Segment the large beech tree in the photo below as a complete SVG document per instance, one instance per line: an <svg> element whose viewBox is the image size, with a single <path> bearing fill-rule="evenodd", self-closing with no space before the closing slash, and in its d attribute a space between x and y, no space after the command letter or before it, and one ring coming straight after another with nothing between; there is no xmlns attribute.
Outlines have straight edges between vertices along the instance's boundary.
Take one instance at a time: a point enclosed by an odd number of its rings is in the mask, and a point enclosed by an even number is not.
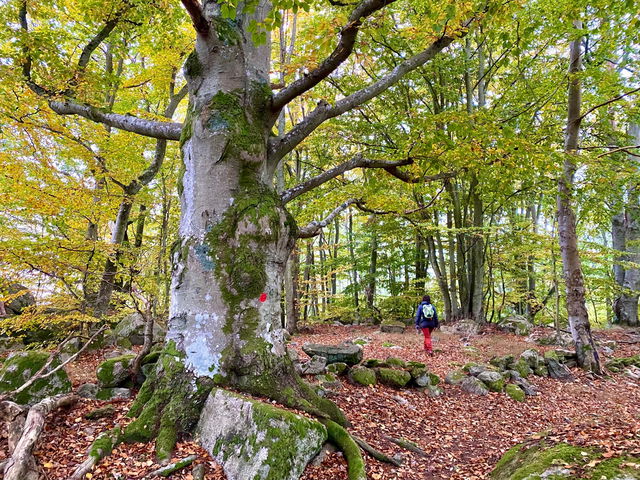
<svg viewBox="0 0 640 480"><path fill-rule="evenodd" d="M360 156L280 194L274 187L274 176L282 159L326 121L362 105L401 80L403 76L430 61L457 38L463 36L485 9L485 5L441 5L434 14L436 27L420 52L399 59L395 67L360 90L347 94L333 104L322 101L297 124L276 137L271 132L284 107L326 79L352 55L362 23L392 7L395 0L367 0L343 8L350 9L333 52L311 70L275 93L270 89L270 43L268 26L277 23L277 8L291 7L291 1L276 6L265 0L238 5L234 2L181 0L194 25L195 45L183 68L190 99L184 124L115 113L74 94L96 50L130 14L144 22L135 2L118 3L102 26L81 50L76 70L66 89L51 88L29 40L31 3L22 0L19 16L22 35L21 71L28 88L47 100L49 108L60 115L76 115L101 124L161 140L179 141L183 159L182 181L179 186L181 213L178 242L174 249L169 326L164 357L155 375L146 382L130 412L138 419L127 427L124 439L133 441L157 438L156 449L161 458L169 457L178 433L189 430L198 419L202 404L212 385L229 386L268 397L344 424L346 419L332 403L319 398L295 373L279 329L281 312L280 295L285 265L296 237L312 237L357 199L348 199L324 219L299 228L286 209L286 202L353 168L381 168L402 178L399 168L412 162L369 159ZM153 6L145 5L143 11L151 15Z"/></svg>

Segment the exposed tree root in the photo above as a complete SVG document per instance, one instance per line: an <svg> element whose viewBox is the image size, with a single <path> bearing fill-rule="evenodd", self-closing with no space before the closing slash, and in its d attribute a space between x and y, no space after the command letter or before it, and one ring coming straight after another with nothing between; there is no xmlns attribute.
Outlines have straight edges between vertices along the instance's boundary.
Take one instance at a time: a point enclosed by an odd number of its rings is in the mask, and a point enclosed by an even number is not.
<svg viewBox="0 0 640 480"><path fill-rule="evenodd" d="M388 436L384 436L385 439L388 440L405 449L426 457L428 454L423 450L416 445L414 443L402 438L395 438Z"/></svg>
<svg viewBox="0 0 640 480"><path fill-rule="evenodd" d="M40 478L36 461L33 455L33 451L44 427L46 417L49 412L59 408L69 406L77 402L78 397L64 394L44 399L28 410L10 402L5 402L2 411L9 414L12 418L5 417L10 423L9 435L10 439L10 457L4 465L4 480L36 480ZM26 419L23 421L19 418L26 412Z"/></svg>
<svg viewBox="0 0 640 480"><path fill-rule="evenodd" d="M167 477L175 472L180 470L190 465L198 458L197 455L191 455L176 462L167 465L152 472L146 477L147 479L159 477Z"/></svg>
<svg viewBox="0 0 640 480"><path fill-rule="evenodd" d="M102 433L92 444L89 450L88 457L85 461L76 467L76 469L69 478L69 480L79 480L84 479L86 474L91 471L98 462L110 454L113 449L120 443L122 436L121 426L117 425L109 431Z"/></svg>
<svg viewBox="0 0 640 480"><path fill-rule="evenodd" d="M363 439L354 435L351 435L353 439L358 445L361 448L372 457L379 461L391 464L397 467L401 466L402 462L392 457L390 457L378 450L373 447L369 444Z"/></svg>
<svg viewBox="0 0 640 480"><path fill-rule="evenodd" d="M342 451L348 464L348 480L367 480L364 460L361 454L360 448L349 433L342 427L331 420L323 420L322 422L327 428L329 441Z"/></svg>

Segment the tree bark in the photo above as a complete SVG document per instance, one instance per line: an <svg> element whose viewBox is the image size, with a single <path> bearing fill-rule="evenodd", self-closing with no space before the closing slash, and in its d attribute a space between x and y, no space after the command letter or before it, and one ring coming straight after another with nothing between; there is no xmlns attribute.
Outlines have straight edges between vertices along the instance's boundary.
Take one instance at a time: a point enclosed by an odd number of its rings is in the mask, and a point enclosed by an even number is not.
<svg viewBox="0 0 640 480"><path fill-rule="evenodd" d="M570 44L570 53L568 109L568 116L565 137L563 174L558 181L558 194L557 198L559 239L566 289L566 302L570 328L575 345L579 367L599 373L601 369L599 358L592 336L585 301L585 288L577 242L575 214L572 205L573 178L576 168L576 159L580 127L581 89L578 73L581 69L581 47L582 37L578 37ZM574 22L575 28L581 28L581 22Z"/></svg>

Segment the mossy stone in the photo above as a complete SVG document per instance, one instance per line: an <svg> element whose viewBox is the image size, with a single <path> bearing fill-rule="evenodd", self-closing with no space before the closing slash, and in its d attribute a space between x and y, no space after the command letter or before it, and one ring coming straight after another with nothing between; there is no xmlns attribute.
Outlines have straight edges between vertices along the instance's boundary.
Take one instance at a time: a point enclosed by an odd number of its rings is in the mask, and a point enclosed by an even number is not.
<svg viewBox="0 0 640 480"><path fill-rule="evenodd" d="M518 386L514 384L507 384L505 391L508 396L514 400L522 403L525 399L525 392Z"/></svg>
<svg viewBox="0 0 640 480"><path fill-rule="evenodd" d="M414 380L418 378L428 374L428 370L425 365L420 367L414 367L409 370L411 376Z"/></svg>
<svg viewBox="0 0 640 480"><path fill-rule="evenodd" d="M407 368L407 363L403 360L399 358L395 357L388 357L384 362L386 366L391 367Z"/></svg>
<svg viewBox="0 0 640 480"><path fill-rule="evenodd" d="M375 368L381 366L384 362L380 361L382 360L371 358L373 359L367 359L361 364L365 367L370 368Z"/></svg>
<svg viewBox="0 0 640 480"><path fill-rule="evenodd" d="M461 370L454 370L450 372L445 376L445 383L452 385L457 385L461 383L467 376L465 372Z"/></svg>
<svg viewBox="0 0 640 480"><path fill-rule="evenodd" d="M377 371L377 376L380 382L383 384L394 387L399 388L405 387L411 379L411 375L408 371L403 370L388 368L378 368Z"/></svg>
<svg viewBox="0 0 640 480"><path fill-rule="evenodd" d="M547 367L546 365L540 365L534 370L534 374L537 376L545 377L550 375Z"/></svg>
<svg viewBox="0 0 640 480"><path fill-rule="evenodd" d="M332 373L336 375L342 375L346 373L348 369L348 365L346 363L340 362L336 362L338 363L334 363L327 365L327 371L328 373Z"/></svg>
<svg viewBox="0 0 640 480"><path fill-rule="evenodd" d="M110 388L128 385L130 381L130 370L135 358L134 354L129 354L109 359L100 364L96 372L100 388Z"/></svg>
<svg viewBox="0 0 640 480"><path fill-rule="evenodd" d="M621 372L625 367L632 366L640 367L640 354L628 357L623 357L615 358L606 363L605 367L612 372L617 373Z"/></svg>
<svg viewBox="0 0 640 480"><path fill-rule="evenodd" d="M22 351L11 354L6 360L0 370L0 393L9 392L20 387L45 365L49 358L49 353L40 351ZM13 397L16 403L24 405L32 405L50 396L71 392L72 386L65 369L60 369L55 374L37 380L29 387ZM60 360L55 357L47 371L50 371L60 365Z"/></svg>
<svg viewBox="0 0 640 480"><path fill-rule="evenodd" d="M526 378L533 373L532 369L526 359L520 358L513 364L512 369L516 371L524 378Z"/></svg>
<svg viewBox="0 0 640 480"><path fill-rule="evenodd" d="M503 377L499 372L484 371L476 377L481 381L487 386L490 391L495 392L502 392L504 388L505 382Z"/></svg>
<svg viewBox="0 0 640 480"><path fill-rule="evenodd" d="M511 367L515 362L514 355L506 355L501 357L494 357L490 359L489 363L494 366L501 370L506 370L511 369Z"/></svg>
<svg viewBox="0 0 640 480"><path fill-rule="evenodd" d="M430 383L432 386L436 386L440 384L441 383L441 379L440 378L437 374L430 372L428 374L430 378Z"/></svg>
<svg viewBox="0 0 640 480"><path fill-rule="evenodd" d="M377 380L375 371L367 367L361 366L356 366L350 370L349 375L350 380L355 383L361 385L367 386L376 384Z"/></svg>

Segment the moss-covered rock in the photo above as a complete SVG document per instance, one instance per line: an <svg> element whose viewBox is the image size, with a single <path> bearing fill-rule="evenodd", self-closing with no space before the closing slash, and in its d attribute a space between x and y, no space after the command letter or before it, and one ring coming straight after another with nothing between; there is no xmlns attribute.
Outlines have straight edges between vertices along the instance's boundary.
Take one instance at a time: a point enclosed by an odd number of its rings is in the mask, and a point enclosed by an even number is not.
<svg viewBox="0 0 640 480"><path fill-rule="evenodd" d="M607 362L605 366L612 372L617 373L623 371L626 367L633 366L640 367L640 354L634 356L628 357L623 357L615 358Z"/></svg>
<svg viewBox="0 0 640 480"><path fill-rule="evenodd" d="M477 378L472 376L466 376L460 383L460 387L465 391L470 393L484 396L488 394L489 390L486 384Z"/></svg>
<svg viewBox="0 0 640 480"><path fill-rule="evenodd" d="M384 333L404 333L406 326L403 322L391 320L383 320L380 325L380 331Z"/></svg>
<svg viewBox="0 0 640 480"><path fill-rule="evenodd" d="M307 463L317 454L328 437L326 428L318 422L291 412L220 389L214 389L209 396L196 429L196 435L202 445L223 467L228 478L259 480L298 480Z"/></svg>
<svg viewBox="0 0 640 480"><path fill-rule="evenodd" d="M428 374L430 378L430 383L432 386L436 386L440 384L442 382L441 381L440 377L436 374L432 372L429 372Z"/></svg>
<svg viewBox="0 0 640 480"><path fill-rule="evenodd" d="M112 358L105 361L99 365L96 374L101 388L110 388L128 385L130 385L130 370L136 355L123 355L118 357Z"/></svg>
<svg viewBox="0 0 640 480"><path fill-rule="evenodd" d="M23 351L11 354L6 360L0 370L0 393L10 392L20 387L29 380L45 365L49 358L49 353L38 351ZM45 378L38 379L29 387L15 396L16 403L27 405L32 405L49 396L71 392L71 383L67 374L64 369L60 369L54 374ZM60 361L56 358L45 372L50 371L60 365Z"/></svg>
<svg viewBox="0 0 640 480"><path fill-rule="evenodd" d="M521 402L525 400L525 394L524 390L517 385L513 384L507 384L505 391L508 396L514 400Z"/></svg>
<svg viewBox="0 0 640 480"><path fill-rule="evenodd" d="M320 383L323 388L333 388L341 386L341 381L337 377L337 376L331 373L316 375L316 380Z"/></svg>
<svg viewBox="0 0 640 480"><path fill-rule="evenodd" d="M638 460L624 457L603 458L601 452L574 446L564 443L557 444L552 446L543 440L534 445L520 444L507 451L499 461L491 474L492 480L506 480L569 479L582 478L594 480L627 480L640 478L638 471L632 464L638 464ZM580 471L579 477L576 476L576 470Z"/></svg>
<svg viewBox="0 0 640 480"><path fill-rule="evenodd" d="M321 356L327 359L327 364L340 362L350 365L355 365L361 362L363 357L363 351L361 346L352 344L333 345L311 344L305 344L302 348L305 353L310 357L316 356Z"/></svg>
<svg viewBox="0 0 640 480"><path fill-rule="evenodd" d="M405 368L407 367L407 363L403 360L399 358L395 357L388 357L385 361L385 366L390 367Z"/></svg>
<svg viewBox="0 0 640 480"><path fill-rule="evenodd" d="M380 368L376 371L378 379L381 383L390 386L398 388L404 387L408 384L411 379L411 375L408 371L403 370L388 368Z"/></svg>
<svg viewBox="0 0 640 480"><path fill-rule="evenodd" d="M370 368L374 368L382 366L384 362L378 359L377 359L371 358L373 359L367 359L361 364L365 367Z"/></svg>
<svg viewBox="0 0 640 480"><path fill-rule="evenodd" d="M349 368L347 364L342 362L338 362L336 363L328 364L326 368L328 373L331 373L339 376L344 374L348 371L348 367Z"/></svg>
<svg viewBox="0 0 640 480"><path fill-rule="evenodd" d="M131 398L131 390L128 388L114 387L116 388L103 388L99 390L96 394L96 399L105 401L114 400L120 400L127 399Z"/></svg>
<svg viewBox="0 0 640 480"><path fill-rule="evenodd" d="M532 370L534 370L540 366L540 365L544 365L544 359L542 355L538 351L534 349L527 349L521 353L520 358L527 362L527 363Z"/></svg>
<svg viewBox="0 0 640 480"><path fill-rule="evenodd" d="M489 363L494 366L501 370L507 370L512 368L510 367L514 364L515 360L514 355L507 355L499 357L494 357L490 359Z"/></svg>
<svg viewBox="0 0 640 480"><path fill-rule="evenodd" d="M461 370L453 370L448 373L445 377L445 383L448 384L453 385L457 385L461 383L467 376L465 372Z"/></svg>
<svg viewBox="0 0 640 480"><path fill-rule="evenodd" d="M407 363L407 367L409 368L422 367L426 367L426 364L421 362L411 361L409 361L405 363Z"/></svg>
<svg viewBox="0 0 640 480"><path fill-rule="evenodd" d="M534 374L537 376L545 377L550 375L547 367L545 366L547 365L540 365L534 370Z"/></svg>
<svg viewBox="0 0 640 480"><path fill-rule="evenodd" d="M374 385L377 383L376 372L370 368L363 366L358 366L353 368L349 372L349 379L354 383L365 386Z"/></svg>
<svg viewBox="0 0 640 480"><path fill-rule="evenodd" d="M490 391L495 392L502 392L504 388L505 384L504 378L501 374L497 372L486 371L481 373L477 376L479 380L486 384Z"/></svg>
<svg viewBox="0 0 640 480"><path fill-rule="evenodd" d="M522 378L526 378L534 372L525 358L520 358L513 364L512 369L518 372Z"/></svg>

